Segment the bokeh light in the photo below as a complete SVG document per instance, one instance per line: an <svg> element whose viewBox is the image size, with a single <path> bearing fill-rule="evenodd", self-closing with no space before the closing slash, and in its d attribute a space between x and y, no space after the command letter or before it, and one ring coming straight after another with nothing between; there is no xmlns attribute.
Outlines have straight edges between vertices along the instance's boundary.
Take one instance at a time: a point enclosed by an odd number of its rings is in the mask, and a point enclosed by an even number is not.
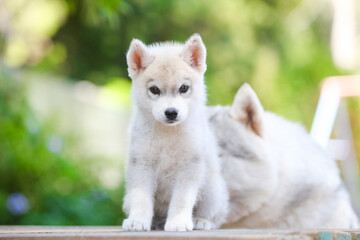
<svg viewBox="0 0 360 240"><path fill-rule="evenodd" d="M29 207L30 208L28 199L22 194L20 193L11 193L13 194L9 195L6 201L6 206L8 210L12 215L17 216L25 214L29 211Z"/></svg>

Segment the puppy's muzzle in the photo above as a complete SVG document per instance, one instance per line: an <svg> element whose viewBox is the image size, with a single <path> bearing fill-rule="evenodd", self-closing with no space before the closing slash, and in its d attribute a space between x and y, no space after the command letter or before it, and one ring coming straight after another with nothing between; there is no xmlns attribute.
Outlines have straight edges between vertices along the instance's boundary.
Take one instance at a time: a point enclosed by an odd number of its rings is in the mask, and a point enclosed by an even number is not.
<svg viewBox="0 0 360 240"><path fill-rule="evenodd" d="M167 119L167 120L172 121L176 119L178 115L178 110L174 108L170 108L165 111L165 115Z"/></svg>

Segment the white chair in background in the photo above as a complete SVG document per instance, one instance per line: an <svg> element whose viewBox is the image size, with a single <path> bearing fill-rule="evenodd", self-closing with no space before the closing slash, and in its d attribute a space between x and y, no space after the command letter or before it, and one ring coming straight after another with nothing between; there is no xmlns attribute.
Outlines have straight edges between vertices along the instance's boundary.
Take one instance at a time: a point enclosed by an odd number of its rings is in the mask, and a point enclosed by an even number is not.
<svg viewBox="0 0 360 240"><path fill-rule="evenodd" d="M311 136L335 158L335 159L340 160L344 181L352 197L354 206L359 212L360 208L360 187L359 166L356 154L349 116L346 105L343 99L349 97L360 97L360 75L354 76L337 76L326 78L322 83L320 96L311 130ZM335 139L330 139L333 129Z"/></svg>

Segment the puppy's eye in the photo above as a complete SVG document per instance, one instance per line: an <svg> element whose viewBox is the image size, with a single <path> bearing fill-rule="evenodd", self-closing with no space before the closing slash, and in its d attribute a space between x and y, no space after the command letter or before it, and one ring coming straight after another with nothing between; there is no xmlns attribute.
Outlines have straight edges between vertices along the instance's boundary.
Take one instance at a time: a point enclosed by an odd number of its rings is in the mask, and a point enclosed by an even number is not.
<svg viewBox="0 0 360 240"><path fill-rule="evenodd" d="M153 86L149 88L150 92L155 95L160 95L160 90L157 86Z"/></svg>
<svg viewBox="0 0 360 240"><path fill-rule="evenodd" d="M186 93L188 91L189 87L185 85L183 85L179 88L179 92L182 93Z"/></svg>

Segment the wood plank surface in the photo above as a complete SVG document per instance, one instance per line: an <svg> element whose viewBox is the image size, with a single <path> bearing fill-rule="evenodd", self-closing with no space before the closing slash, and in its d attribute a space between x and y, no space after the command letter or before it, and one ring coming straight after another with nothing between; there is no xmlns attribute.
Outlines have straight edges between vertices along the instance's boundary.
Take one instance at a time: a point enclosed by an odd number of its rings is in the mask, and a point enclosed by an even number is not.
<svg viewBox="0 0 360 240"><path fill-rule="evenodd" d="M66 239L67 240L108 239L113 240L134 239L138 240L155 239L167 239L171 240L194 239L246 239L255 240L266 239L264 240L277 239L292 240L299 239L338 240L360 240L360 229L356 230L298 230L262 229L224 229L208 231L174 232L155 231L147 232L126 232L122 231L121 227L79 226L68 227L52 226L0 226L0 239L23 240L43 239L52 240Z"/></svg>

